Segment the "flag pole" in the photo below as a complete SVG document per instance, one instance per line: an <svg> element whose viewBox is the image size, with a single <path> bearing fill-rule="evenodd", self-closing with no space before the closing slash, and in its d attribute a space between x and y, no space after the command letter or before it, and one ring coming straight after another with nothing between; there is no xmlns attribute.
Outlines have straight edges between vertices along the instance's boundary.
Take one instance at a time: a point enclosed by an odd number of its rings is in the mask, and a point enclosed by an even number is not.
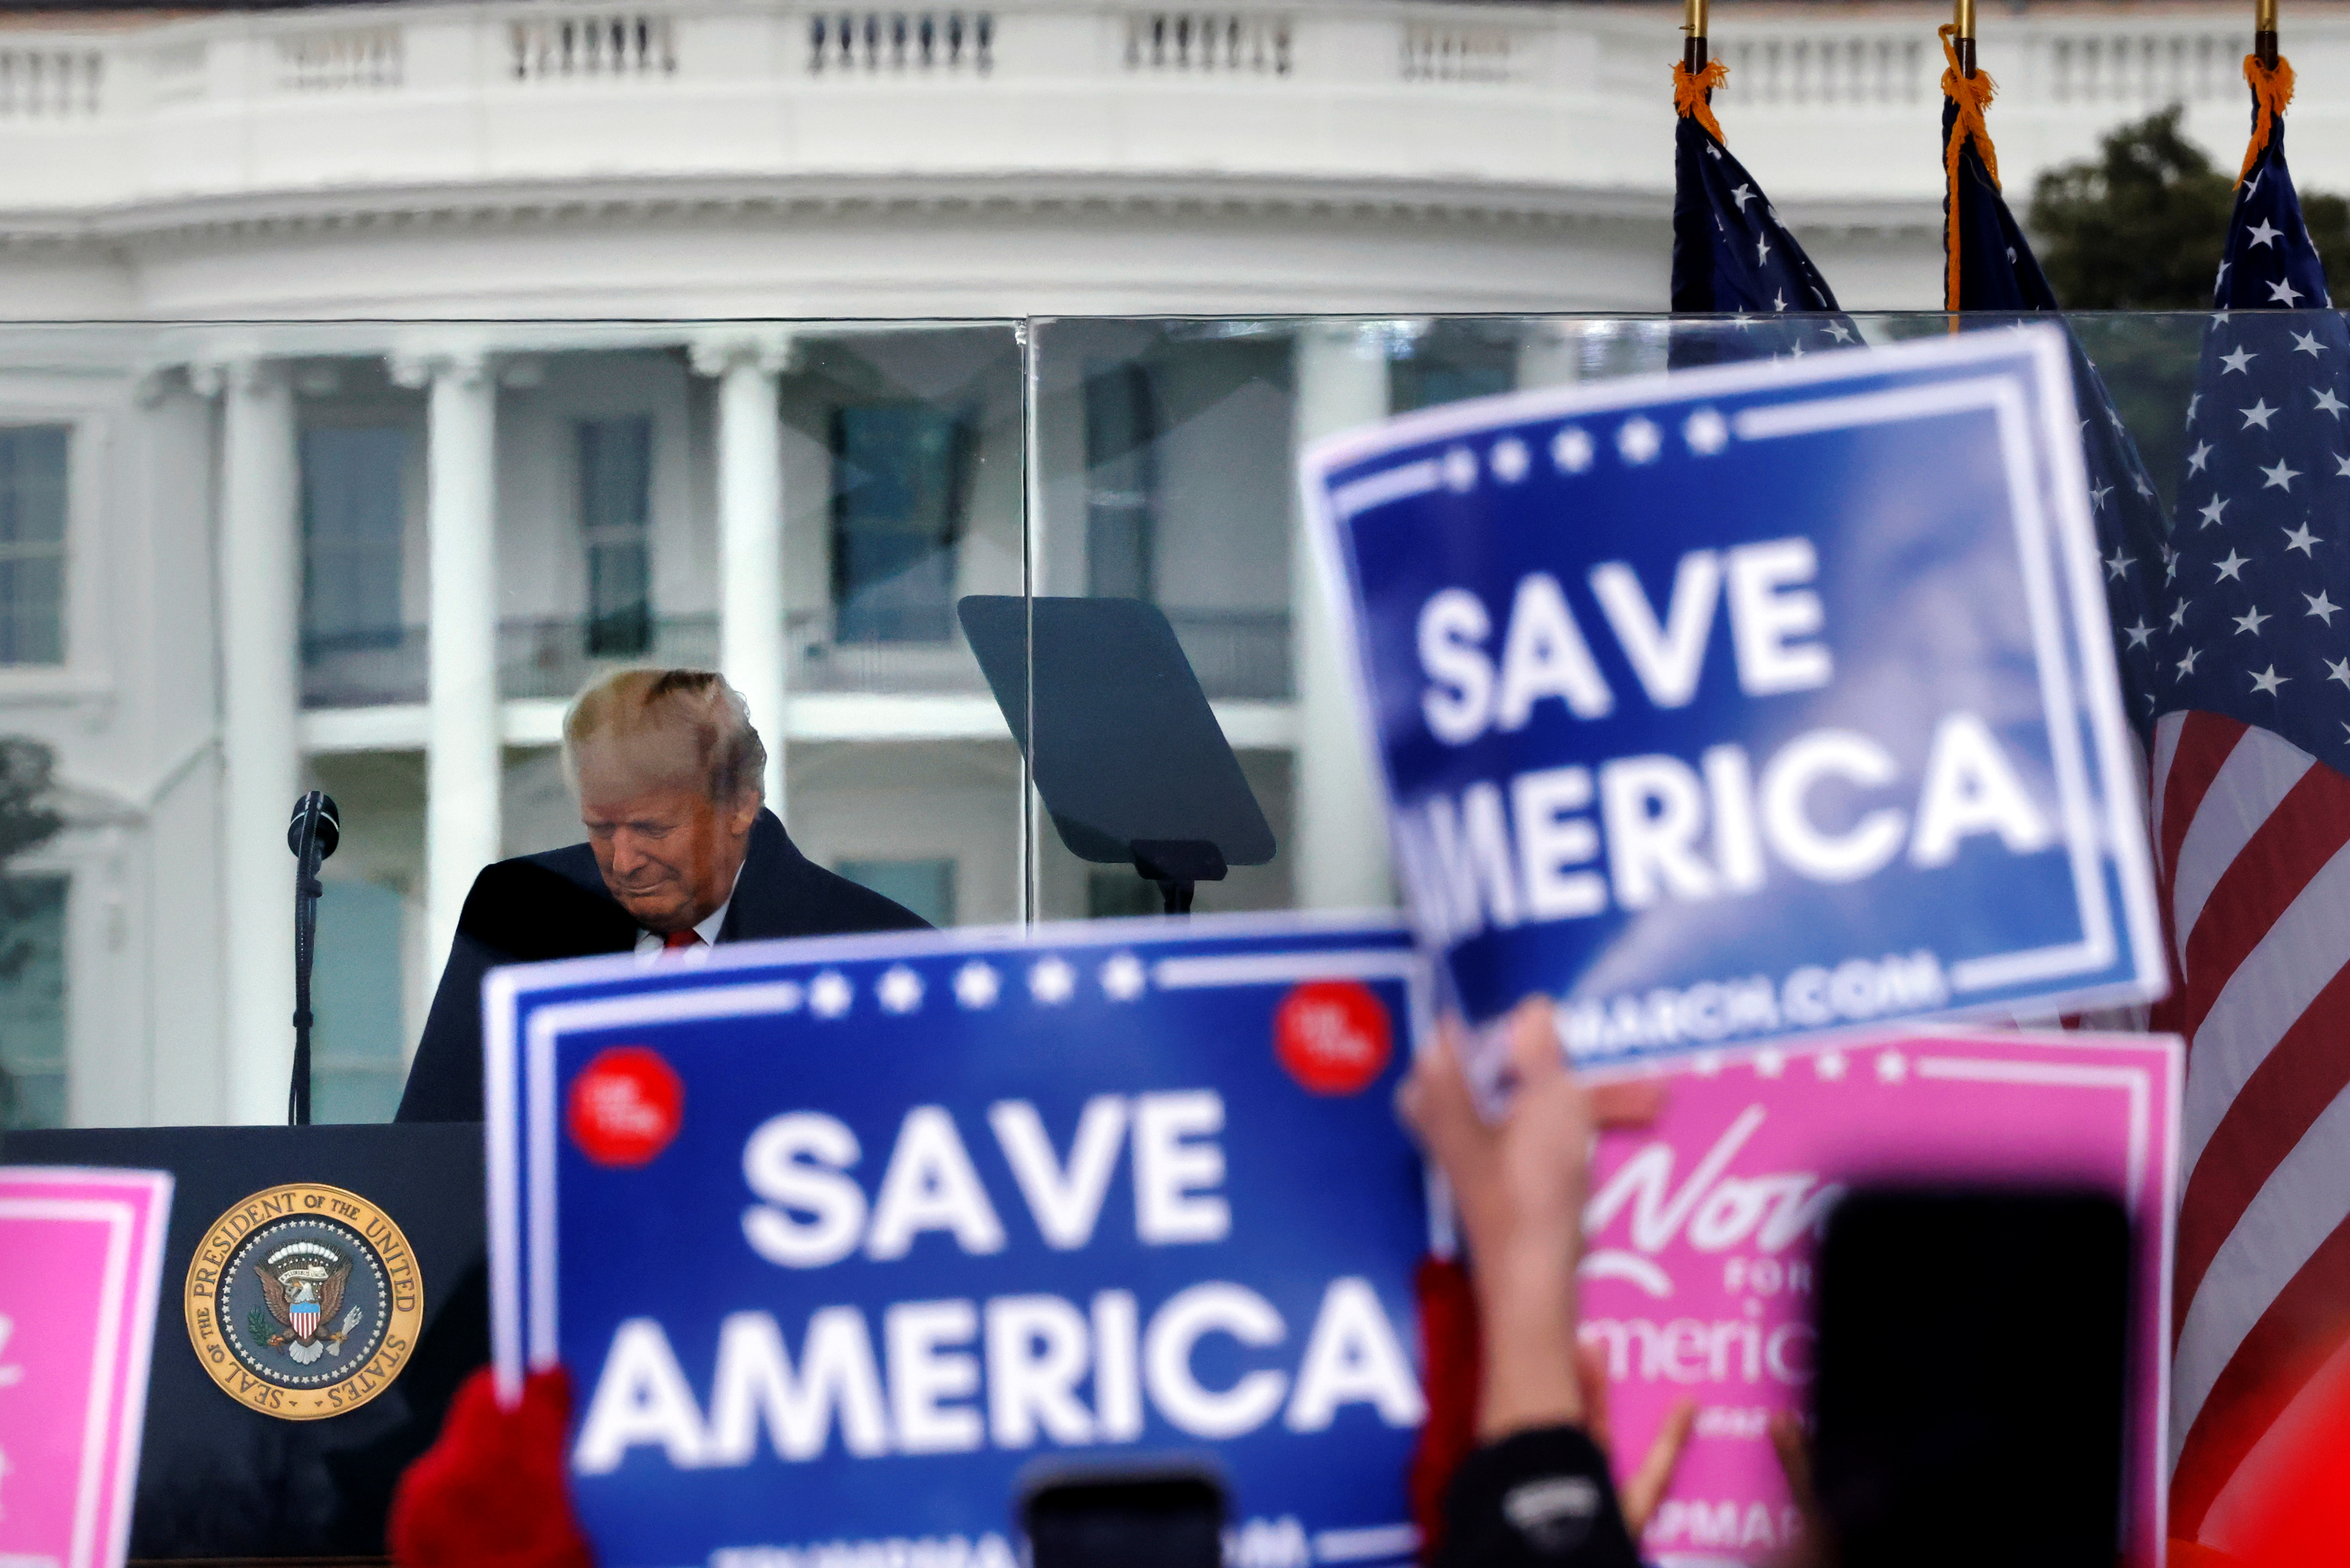
<svg viewBox="0 0 2350 1568"><path fill-rule="evenodd" d="M1959 68L1963 77L1972 78L1977 73L1976 17L1976 0L1955 0L1954 39Z"/></svg>
<svg viewBox="0 0 2350 1568"><path fill-rule="evenodd" d="M2272 70L2277 67L2279 57L2278 13L2277 0L2255 0L2255 29L2254 54L2263 67Z"/></svg>
<svg viewBox="0 0 2350 1568"><path fill-rule="evenodd" d="M1683 29L1686 35L1684 62L1686 70L1693 78L1703 71L1708 62L1708 0L1685 0L1685 19Z"/></svg>

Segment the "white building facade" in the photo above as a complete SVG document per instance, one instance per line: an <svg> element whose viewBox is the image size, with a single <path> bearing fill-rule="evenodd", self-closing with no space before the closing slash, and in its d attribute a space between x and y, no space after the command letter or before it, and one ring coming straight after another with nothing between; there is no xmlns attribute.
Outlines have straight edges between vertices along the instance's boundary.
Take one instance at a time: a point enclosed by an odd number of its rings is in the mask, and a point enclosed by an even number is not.
<svg viewBox="0 0 2350 1568"><path fill-rule="evenodd" d="M598 669L647 659L718 665L744 690L775 756L769 791L804 849L945 922L1125 912L1143 885L1058 850L953 615L965 594L1113 594L1155 600L1175 626L1274 826L1281 854L1201 893L1201 908L1362 905L1388 896L1374 800L1288 494L1297 443L1400 408L1591 372L1642 352L1636 327L1435 317L1655 313L1666 304L1676 5L1284 4L1180 12L1137 5L814 8L780 0L483 0L115 23L37 16L0 26L0 729L52 748L67 827L10 867L0 1052L16 1123L268 1122L283 1116L292 974L286 809L307 783L337 795L347 825L321 925L322 1114L387 1115L467 885L486 861L577 839L554 749L565 699ZM1926 309L1939 295L1937 7L1720 5L1724 128L1852 309ZM2004 87L1992 119L2012 193L2117 123L2174 101L2223 163L2243 141L2241 7L2045 4L1984 16L1981 57ZM2350 188L2350 97L2296 106L2294 166L2306 188ZM2294 5L2286 43L2307 82L2350 80L2350 9Z"/></svg>

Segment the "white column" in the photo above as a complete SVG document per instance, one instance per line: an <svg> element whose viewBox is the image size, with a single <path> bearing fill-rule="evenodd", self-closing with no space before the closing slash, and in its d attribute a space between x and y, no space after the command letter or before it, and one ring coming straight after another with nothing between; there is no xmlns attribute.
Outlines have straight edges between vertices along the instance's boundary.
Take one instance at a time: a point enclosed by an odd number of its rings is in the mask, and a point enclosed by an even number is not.
<svg viewBox="0 0 2350 1568"><path fill-rule="evenodd" d="M223 393L221 592L224 730L226 1024L224 1119L236 1124L281 1124L286 1118L293 1041L293 863L285 832L299 786L299 557L296 498L298 468L293 396L281 367L265 361L245 361L197 372L196 385Z"/></svg>
<svg viewBox="0 0 2350 1568"><path fill-rule="evenodd" d="M785 816L786 667L782 429L778 400L779 377L790 355L790 339L775 334L708 339L692 345L694 369L717 378L717 446L721 671L744 698L752 721L767 748L765 784L767 804L781 817Z"/></svg>
<svg viewBox="0 0 2350 1568"><path fill-rule="evenodd" d="M1518 348L1516 386L1520 390L1570 384L1581 379L1581 338L1570 323L1531 321L1523 325Z"/></svg>
<svg viewBox="0 0 2350 1568"><path fill-rule="evenodd" d="M436 971L449 950L466 896L478 871L501 857L502 752L497 661L498 611L494 536L496 384L483 356L459 353L394 364L394 378L408 386L429 386L428 515L430 592L425 872L428 953Z"/></svg>
<svg viewBox="0 0 2350 1568"><path fill-rule="evenodd" d="M1345 647L1302 516L1293 528L1292 573L1293 661L1296 732L1290 855L1295 904L1301 908L1344 909L1386 906L1394 897L1386 829L1370 737L1356 713ZM1298 449L1323 436L1384 418L1388 411L1388 363L1377 337L1355 327L1332 324L1301 328L1295 346L1295 436Z"/></svg>

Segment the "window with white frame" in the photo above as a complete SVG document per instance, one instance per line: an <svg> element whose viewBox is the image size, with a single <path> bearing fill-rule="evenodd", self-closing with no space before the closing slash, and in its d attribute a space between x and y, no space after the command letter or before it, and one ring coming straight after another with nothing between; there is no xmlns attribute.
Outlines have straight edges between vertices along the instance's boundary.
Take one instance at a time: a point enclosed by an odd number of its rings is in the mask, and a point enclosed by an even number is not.
<svg viewBox="0 0 2350 1568"><path fill-rule="evenodd" d="M596 657L635 658L650 652L652 644L650 530L652 427L649 416L578 421L577 433L579 514L588 570L587 652Z"/></svg>
<svg viewBox="0 0 2350 1568"><path fill-rule="evenodd" d="M369 881L326 881L319 907L317 957L313 978L313 1119L321 1123L388 1122L396 1110L405 1080L401 963L404 902L397 890Z"/></svg>
<svg viewBox="0 0 2350 1568"><path fill-rule="evenodd" d="M0 426L0 665L57 665L64 663L69 429L62 425Z"/></svg>
<svg viewBox="0 0 2350 1568"><path fill-rule="evenodd" d="M843 859L837 868L842 877L893 900L935 927L945 928L955 923L955 860L949 858L886 859Z"/></svg>
<svg viewBox="0 0 2350 1568"><path fill-rule="evenodd" d="M967 415L926 402L891 401L838 408L833 419L832 573L837 639L844 643L946 642L953 636L953 599L958 545L962 534L976 435Z"/></svg>
<svg viewBox="0 0 2350 1568"><path fill-rule="evenodd" d="M0 876L0 1126L12 1129L66 1126L68 1104L66 942L68 878L62 875Z"/></svg>

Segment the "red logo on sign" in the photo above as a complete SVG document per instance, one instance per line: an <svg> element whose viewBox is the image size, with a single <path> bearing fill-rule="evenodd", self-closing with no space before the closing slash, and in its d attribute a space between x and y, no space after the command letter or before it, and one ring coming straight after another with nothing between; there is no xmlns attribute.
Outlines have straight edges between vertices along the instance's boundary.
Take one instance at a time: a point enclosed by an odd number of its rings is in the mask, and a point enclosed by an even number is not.
<svg viewBox="0 0 2350 1568"><path fill-rule="evenodd" d="M1317 1095L1342 1096L1357 1094L1375 1081L1389 1062L1393 1033L1387 1008L1368 988L1357 981L1312 981L1295 987L1279 1006L1274 1022L1276 1059L1301 1085Z"/></svg>
<svg viewBox="0 0 2350 1568"><path fill-rule="evenodd" d="M681 1126L683 1091L681 1080L663 1058L647 1046L614 1046L598 1053L573 1083L569 1096L567 1123L572 1138L591 1161L607 1167L635 1167L648 1163L672 1141Z"/></svg>

